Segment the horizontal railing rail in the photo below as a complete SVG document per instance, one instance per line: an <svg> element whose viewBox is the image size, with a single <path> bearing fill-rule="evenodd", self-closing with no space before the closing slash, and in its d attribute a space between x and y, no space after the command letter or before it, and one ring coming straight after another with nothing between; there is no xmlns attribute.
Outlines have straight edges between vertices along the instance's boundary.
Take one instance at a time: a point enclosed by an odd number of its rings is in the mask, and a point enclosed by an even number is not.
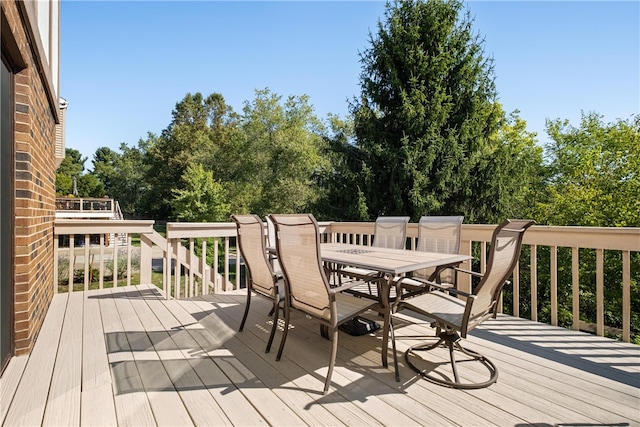
<svg viewBox="0 0 640 427"><path fill-rule="evenodd" d="M167 297L182 298L237 289L243 286L243 269L236 250L236 228L234 223L166 223L166 239L153 230L153 221L69 220L57 219L55 225L55 252L54 285L57 292L60 280L61 260L69 263L69 276L61 278L71 292L75 282L82 283L81 289L89 289L94 269L99 277L96 286L102 287L110 268L114 287L118 285L119 274L113 274L114 268L122 272L123 282L130 284L134 264L138 266L140 283L153 283L164 289ZM509 290L511 315L518 317L527 315L531 320L538 321L543 310L551 325L560 325L559 290L570 293L571 327L577 330L594 330L596 334L618 333L621 339L628 342L631 337L631 293L632 277L637 277L639 267L631 262L640 250L640 228L566 227L533 226L524 234L523 255L516 269ZM495 225L463 224L460 253L474 255L475 262L467 262L464 268L485 272L489 247ZM374 228L374 222L320 222L323 241L371 245ZM608 254L614 254L620 261L612 282L621 288L621 327L615 328L605 323L605 265ZM583 289L587 285L595 285L595 321L582 321ZM407 232L407 249L416 249L418 234L418 224L410 223ZM127 243L122 246L106 241L105 236L122 232ZM581 271L585 258L594 259L595 271L586 276ZM471 278L461 274L457 285L468 292L472 285ZM69 236L69 248L59 246L59 236ZM131 236L140 236L139 248L132 245ZM152 271L162 272L159 279L152 279ZM77 236L81 236L82 246L76 244Z"/></svg>
<svg viewBox="0 0 640 427"><path fill-rule="evenodd" d="M106 198L73 198L70 197L66 198L56 198L56 210L70 212L103 211L114 212L114 200Z"/></svg>

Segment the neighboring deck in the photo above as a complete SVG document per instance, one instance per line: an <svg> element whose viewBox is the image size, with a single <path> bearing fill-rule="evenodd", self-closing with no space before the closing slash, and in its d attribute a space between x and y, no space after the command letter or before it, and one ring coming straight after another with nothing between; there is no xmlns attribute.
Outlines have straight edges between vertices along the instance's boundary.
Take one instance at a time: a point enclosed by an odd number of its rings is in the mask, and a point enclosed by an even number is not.
<svg viewBox="0 0 640 427"><path fill-rule="evenodd" d="M295 312L282 361L274 361L281 335L277 334L271 354L263 353L269 330L268 302L254 297L245 332L237 332L246 299L244 291L184 300L166 300L155 287L140 286L56 295L30 357L14 357L1 379L0 421L5 425L209 425L457 425L461 426L482 425L516 426L529 425L640 425L640 347L521 319L504 316L486 323L466 341L470 347L490 357L501 372L497 383L485 389L470 391L448 389L416 378L400 358L402 383L395 383L392 367L380 367L381 330L374 335L354 337L340 332L338 358L330 392L324 397L321 392L331 344L320 337L317 323ZM402 351L410 342L399 341ZM415 332L414 326L404 329Z"/></svg>

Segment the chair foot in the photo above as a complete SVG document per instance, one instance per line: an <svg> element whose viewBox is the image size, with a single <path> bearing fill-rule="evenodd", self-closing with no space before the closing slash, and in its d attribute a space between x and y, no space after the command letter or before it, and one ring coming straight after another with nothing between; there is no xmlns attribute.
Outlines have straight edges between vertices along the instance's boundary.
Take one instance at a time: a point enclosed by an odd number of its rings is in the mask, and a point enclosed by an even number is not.
<svg viewBox="0 0 640 427"><path fill-rule="evenodd" d="M496 367L490 360L478 353L461 346L457 337L441 334L439 340L434 344L417 344L409 348L405 353L405 360L406 364L423 378L429 381L442 386L460 389L475 389L484 388L496 382L498 377L498 371ZM434 368L427 373L427 369L420 369L411 359L420 360L427 363L430 363L417 355L417 351L424 352L429 351L439 347L444 347L449 350L450 358L450 362L452 373ZM481 382L461 382L458 373L457 368L461 363L480 363L487 369L489 376L488 380ZM456 361L455 356L456 351L469 357L463 360Z"/></svg>

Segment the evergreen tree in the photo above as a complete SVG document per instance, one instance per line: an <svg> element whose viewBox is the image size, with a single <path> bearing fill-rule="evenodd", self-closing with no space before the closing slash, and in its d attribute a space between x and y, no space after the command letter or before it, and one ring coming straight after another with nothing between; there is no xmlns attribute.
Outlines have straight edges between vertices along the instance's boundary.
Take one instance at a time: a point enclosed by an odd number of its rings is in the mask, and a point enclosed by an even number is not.
<svg viewBox="0 0 640 427"><path fill-rule="evenodd" d="M119 155L118 153L107 147L99 147L94 154L92 162L93 166L93 170L92 174L104 185L105 191L109 194L111 193L111 189L113 185L113 180L117 178L114 166Z"/></svg>
<svg viewBox="0 0 640 427"><path fill-rule="evenodd" d="M86 174L84 165L87 159L82 157L80 151L66 147L65 152L65 157L62 161L56 172L56 195L64 197L68 196L87 197L103 197L105 190L103 183L92 174ZM74 179L75 181L75 194L74 193Z"/></svg>
<svg viewBox="0 0 640 427"><path fill-rule="evenodd" d="M361 180L370 215L409 214L414 221L425 214L464 214L467 222L496 221L495 206L501 200L494 200L489 204L477 205L473 188L483 188L496 178L487 172L485 155L495 150L488 148L500 128L504 115L496 101L497 95L494 83L493 60L484 56L481 41L472 31L472 19L469 12L462 12L463 3L457 0L399 0L387 5L384 22L379 22L377 35L370 35L370 47L361 53L362 70L360 78L361 95L349 106L354 117L357 145L364 159Z"/></svg>
<svg viewBox="0 0 640 427"><path fill-rule="evenodd" d="M328 115L328 128L323 137L325 143L322 155L331 163L317 173L317 187L320 191L319 198L311 210L318 219L336 221L366 221L369 217L364 193L360 187L358 178L362 172L362 163L361 152L354 144L353 121L349 120L344 121L333 115Z"/></svg>

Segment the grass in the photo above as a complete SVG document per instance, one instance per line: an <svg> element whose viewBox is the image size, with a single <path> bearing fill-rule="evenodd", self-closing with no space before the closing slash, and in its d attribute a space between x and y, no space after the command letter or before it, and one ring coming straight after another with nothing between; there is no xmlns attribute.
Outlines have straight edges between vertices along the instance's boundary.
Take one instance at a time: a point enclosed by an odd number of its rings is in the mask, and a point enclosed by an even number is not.
<svg viewBox="0 0 640 427"><path fill-rule="evenodd" d="M152 284L162 290L164 289L163 274L159 272L152 271L152 275L151 280ZM132 286L140 284L140 274L135 272L131 279L131 284ZM182 276L180 280L181 296L184 297L186 279L188 277ZM73 283L73 292L84 291L84 283ZM95 290L100 289L99 281L89 282L88 290ZM68 284L58 284L58 293L68 293ZM123 287L128 286L126 277L122 278L119 278L117 282L117 287ZM114 288L114 281L103 281L103 289ZM202 292L200 281L196 280L196 294L201 294ZM171 279L172 296L175 296L175 291L173 288L173 284L174 276Z"/></svg>
<svg viewBox="0 0 640 427"><path fill-rule="evenodd" d="M163 289L163 274L159 272L152 272L151 282L160 289ZM131 285L140 285L140 276L138 272L131 277ZM73 283L73 291L84 291L84 283ZM68 292L68 284L58 284L58 293L64 293ZM117 286L120 287L127 286L127 277L117 279ZM95 290L100 288L98 281L89 282L89 290ZM103 288L114 288L114 281L103 281Z"/></svg>

